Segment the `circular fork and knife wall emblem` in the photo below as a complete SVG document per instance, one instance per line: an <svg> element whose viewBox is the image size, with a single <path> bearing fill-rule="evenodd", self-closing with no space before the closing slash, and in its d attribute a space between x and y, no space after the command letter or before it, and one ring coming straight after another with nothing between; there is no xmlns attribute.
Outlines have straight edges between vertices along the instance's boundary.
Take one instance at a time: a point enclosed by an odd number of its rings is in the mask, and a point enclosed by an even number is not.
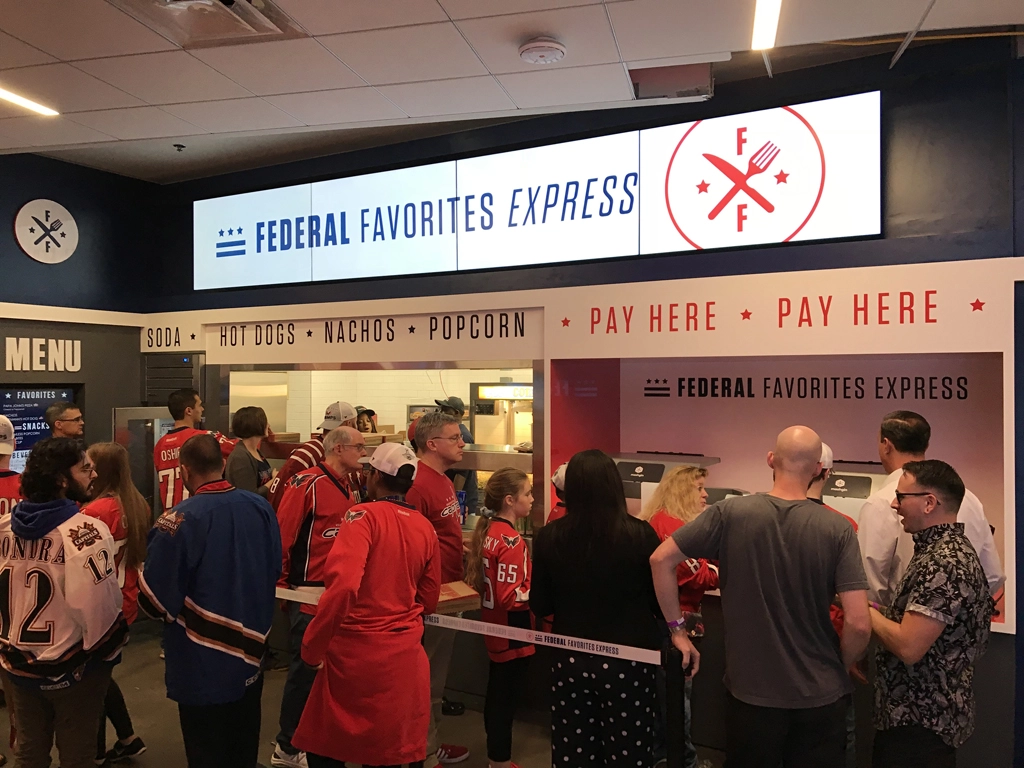
<svg viewBox="0 0 1024 768"><path fill-rule="evenodd" d="M73 216L65 207L53 201L44 199L36 199L25 204L17 213L14 226L16 240L24 252L33 259L44 264L57 264L69 259L76 249L79 241L79 231Z"/></svg>
<svg viewBox="0 0 1024 768"><path fill-rule="evenodd" d="M676 145L668 164L665 179L665 200L670 218L679 234L695 249L769 242L787 242L796 236L812 218L821 199L825 181L825 155L819 137L808 120L790 106L692 124Z"/></svg>

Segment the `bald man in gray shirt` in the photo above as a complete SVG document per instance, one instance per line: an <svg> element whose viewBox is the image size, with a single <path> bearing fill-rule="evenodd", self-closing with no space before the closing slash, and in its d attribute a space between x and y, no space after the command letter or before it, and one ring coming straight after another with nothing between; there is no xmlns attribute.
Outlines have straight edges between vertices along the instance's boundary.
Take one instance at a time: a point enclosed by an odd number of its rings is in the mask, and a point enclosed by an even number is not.
<svg viewBox="0 0 1024 768"><path fill-rule="evenodd" d="M866 581L856 534L848 521L838 515L826 514L805 496L811 480L820 470L821 440L813 430L798 425L782 431L766 460L774 472L773 488L766 494L727 499L712 506L664 542L651 558L656 592L673 639L692 675L699 669L699 655L683 629L677 594L676 567L687 558L719 560L726 649L726 686L730 694L727 716L727 761L730 768L828 768L845 766L845 715L853 687L846 670L865 653L870 634ZM842 641L831 624L828 608L837 593L846 615Z"/></svg>

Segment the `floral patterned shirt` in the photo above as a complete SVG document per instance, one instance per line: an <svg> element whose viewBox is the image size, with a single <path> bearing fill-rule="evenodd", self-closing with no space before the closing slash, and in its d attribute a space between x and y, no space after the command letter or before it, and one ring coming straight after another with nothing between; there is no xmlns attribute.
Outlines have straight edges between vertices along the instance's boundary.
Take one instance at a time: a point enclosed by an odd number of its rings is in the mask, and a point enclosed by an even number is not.
<svg viewBox="0 0 1024 768"><path fill-rule="evenodd" d="M947 626L919 662L912 665L905 664L883 647L878 647L875 689L875 725L880 730L908 725L922 726L936 733L949 745L956 748L965 742L974 730L975 707L972 686L974 662L986 649L993 608L986 577L977 554L964 532L964 524L955 523L934 526L914 534L914 554L898 589L892 606L885 611L888 618L899 623L906 612L915 612L942 622Z"/></svg>

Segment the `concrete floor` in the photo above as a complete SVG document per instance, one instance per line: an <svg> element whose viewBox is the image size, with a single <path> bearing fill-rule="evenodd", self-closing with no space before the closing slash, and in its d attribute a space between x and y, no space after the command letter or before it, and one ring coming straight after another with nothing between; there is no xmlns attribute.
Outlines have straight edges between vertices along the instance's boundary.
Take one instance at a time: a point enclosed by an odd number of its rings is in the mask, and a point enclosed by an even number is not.
<svg viewBox="0 0 1024 768"><path fill-rule="evenodd" d="M154 622L140 622L133 626L131 641L123 653L123 660L114 673L126 699L136 732L147 743L148 751L129 764L143 768L186 767L176 705L166 698L163 663L159 658L159 626ZM445 717L442 727L443 741L465 745L471 749L470 759L459 765L465 768L487 768L482 714L468 709L461 717ZM545 768L550 765L550 745L548 728L534 723L517 722L514 734L513 759L522 768ZM279 705L286 672L281 670L267 672L263 696L263 720L260 758L268 767L278 726ZM8 745L9 727L8 718L0 716L0 744ZM701 757L711 759L717 768L721 765L721 754L700 749ZM117 738L108 724L108 747ZM54 751L54 765L59 765Z"/></svg>

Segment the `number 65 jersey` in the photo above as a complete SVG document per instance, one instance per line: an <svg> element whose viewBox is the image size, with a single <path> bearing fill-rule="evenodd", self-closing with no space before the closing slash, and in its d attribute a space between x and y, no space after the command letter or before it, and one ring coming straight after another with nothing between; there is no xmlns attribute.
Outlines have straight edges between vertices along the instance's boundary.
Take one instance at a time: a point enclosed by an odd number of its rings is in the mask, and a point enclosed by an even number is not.
<svg viewBox="0 0 1024 768"><path fill-rule="evenodd" d="M104 522L81 514L73 501L62 499L40 504L21 501L12 514L0 517L0 663L16 683L44 690L65 689L80 680L87 664L115 660L127 639L127 625L122 615L122 600L115 563L116 544Z"/></svg>
<svg viewBox="0 0 1024 768"><path fill-rule="evenodd" d="M529 608L530 576L531 566L529 550L521 535L510 522L498 517L493 517L489 525L483 551L483 593L481 597L481 619L486 622L524 629L532 629L532 615ZM503 662L522 657L533 655L535 650L533 644L497 637L485 636L485 643L490 659L495 662Z"/></svg>

